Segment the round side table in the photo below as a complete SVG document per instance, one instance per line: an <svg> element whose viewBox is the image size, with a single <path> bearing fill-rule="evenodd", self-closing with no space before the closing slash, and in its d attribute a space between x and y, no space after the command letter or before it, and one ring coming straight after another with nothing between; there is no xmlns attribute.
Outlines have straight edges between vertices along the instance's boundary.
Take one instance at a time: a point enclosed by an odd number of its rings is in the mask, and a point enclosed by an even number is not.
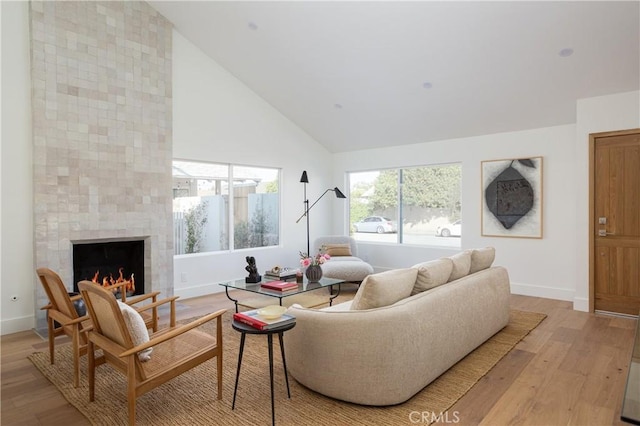
<svg viewBox="0 0 640 426"><path fill-rule="evenodd" d="M275 425L274 381L273 362L273 335L277 334L279 339L288 397L290 399L290 391L287 371L284 345L283 340L283 333L295 327L295 322L281 326L266 330L260 330L238 321L233 320L232 325L233 329L241 333L241 337L237 369L232 406L232 411L235 407L238 384L242 361L246 334L266 335L268 340L269 367L270 379L271 400L272 424Z"/></svg>

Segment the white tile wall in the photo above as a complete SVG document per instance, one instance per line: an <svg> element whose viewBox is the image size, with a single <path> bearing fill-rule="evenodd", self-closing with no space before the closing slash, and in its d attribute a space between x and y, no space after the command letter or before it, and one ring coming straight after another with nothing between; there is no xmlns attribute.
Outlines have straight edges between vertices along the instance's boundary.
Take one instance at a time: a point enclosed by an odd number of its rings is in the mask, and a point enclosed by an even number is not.
<svg viewBox="0 0 640 426"><path fill-rule="evenodd" d="M171 175L172 145L171 24L145 2L129 1L71 1L67 2L35 1L31 3L31 46L34 164L35 241L34 246L36 267L45 266L57 271L71 290L72 286L72 241L145 238L145 290L173 294L173 251ZM46 296L41 287L36 287L36 306L46 305ZM45 323L44 313L38 312L38 329Z"/></svg>

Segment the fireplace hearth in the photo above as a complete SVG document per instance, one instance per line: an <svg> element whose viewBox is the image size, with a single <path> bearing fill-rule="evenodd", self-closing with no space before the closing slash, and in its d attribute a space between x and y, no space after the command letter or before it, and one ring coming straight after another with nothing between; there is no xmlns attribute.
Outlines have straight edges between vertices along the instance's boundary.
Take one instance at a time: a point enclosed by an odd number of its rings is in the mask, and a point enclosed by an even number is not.
<svg viewBox="0 0 640 426"><path fill-rule="evenodd" d="M93 281L97 284L105 286L125 281L127 295L143 294L145 289L144 284L144 240L127 240L125 241L93 242L78 242L73 244L73 251L74 291L78 291L77 282L84 280Z"/></svg>

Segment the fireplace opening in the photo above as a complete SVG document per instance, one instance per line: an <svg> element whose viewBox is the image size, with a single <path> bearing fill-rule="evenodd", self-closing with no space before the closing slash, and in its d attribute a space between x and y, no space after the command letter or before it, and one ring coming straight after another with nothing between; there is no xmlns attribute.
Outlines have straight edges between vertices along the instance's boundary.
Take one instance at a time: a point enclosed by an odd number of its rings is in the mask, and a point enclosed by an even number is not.
<svg viewBox="0 0 640 426"><path fill-rule="evenodd" d="M93 281L97 284L105 286L125 281L126 296L144 294L144 240L126 240L128 241L80 243L73 243L74 292L79 292L77 283L84 280Z"/></svg>

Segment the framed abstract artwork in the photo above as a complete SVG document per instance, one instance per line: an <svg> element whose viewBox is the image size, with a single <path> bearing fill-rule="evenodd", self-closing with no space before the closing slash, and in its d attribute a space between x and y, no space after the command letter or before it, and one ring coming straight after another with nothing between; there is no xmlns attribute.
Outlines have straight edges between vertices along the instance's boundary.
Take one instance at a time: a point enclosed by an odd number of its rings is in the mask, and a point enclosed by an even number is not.
<svg viewBox="0 0 640 426"><path fill-rule="evenodd" d="M481 162L482 205L481 210L481 236L532 238L542 238L543 166L543 157L538 157L484 161Z"/></svg>

